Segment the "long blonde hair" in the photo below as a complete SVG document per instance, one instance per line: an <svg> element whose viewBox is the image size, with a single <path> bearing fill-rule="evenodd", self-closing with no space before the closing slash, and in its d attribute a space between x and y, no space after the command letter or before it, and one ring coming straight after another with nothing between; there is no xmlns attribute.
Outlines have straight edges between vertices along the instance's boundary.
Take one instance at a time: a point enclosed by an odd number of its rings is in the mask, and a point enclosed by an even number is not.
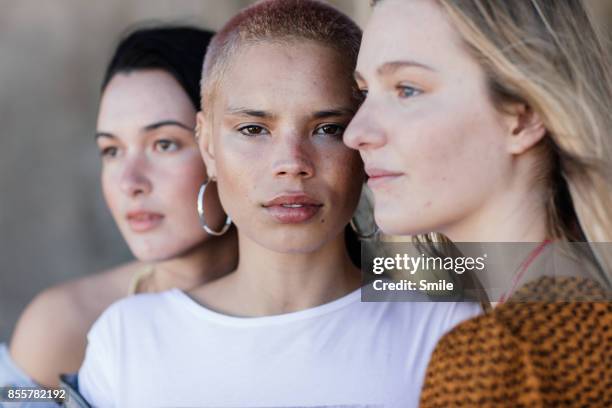
<svg viewBox="0 0 612 408"><path fill-rule="evenodd" d="M500 111L510 102L522 102L540 116L547 130L546 136L537 147L542 158L540 166L534 172L533 182L544 183L547 193L546 208L548 234L550 238L566 242L585 241L590 243L591 251L599 270L597 280L612 287L612 251L606 249L611 246L597 243L612 243L612 117L612 83L610 47L604 34L597 29L584 0L524 0L518 1L496 0L437 0L460 35L467 49L485 71L492 100ZM431 245L436 242L450 243L442 234L431 233L413 237L414 241ZM374 6L383 0L370 0Z"/></svg>
<svg viewBox="0 0 612 408"><path fill-rule="evenodd" d="M548 132L537 148L542 152L542 163L533 178L546 183L548 195L546 208L549 237L564 241L612 242L612 81L609 49L602 33L598 32L582 0L530 0L518 1L496 0L438 0L470 51L486 72L492 99L500 110L507 102L521 102L539 114ZM600 280L610 285L612 267L612 254L608 251L601 251L594 244L593 251L600 267Z"/></svg>
<svg viewBox="0 0 612 408"><path fill-rule="evenodd" d="M547 134L537 147L542 157L541 164L534 172L533 182L543 182L547 188L546 212L549 238L567 242L585 241L590 243L592 253L598 265L600 276L595 276L602 283L612 287L612 251L596 243L612 243L612 83L610 45L606 43L607 38L597 27L584 0L437 0L459 33L467 49L485 71L492 100L500 111L510 102L522 102L540 116L547 130ZM431 233L413 237L415 241L428 244L451 242L441 234ZM370 0L374 6L383 0Z"/></svg>

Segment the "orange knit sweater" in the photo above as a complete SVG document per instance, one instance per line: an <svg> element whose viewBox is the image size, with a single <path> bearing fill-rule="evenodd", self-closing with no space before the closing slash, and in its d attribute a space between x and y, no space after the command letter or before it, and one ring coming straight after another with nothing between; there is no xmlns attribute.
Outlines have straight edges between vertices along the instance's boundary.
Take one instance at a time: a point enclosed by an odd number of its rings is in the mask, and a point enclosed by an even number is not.
<svg viewBox="0 0 612 408"><path fill-rule="evenodd" d="M445 407L612 407L612 304L609 297L596 283L580 278L542 278L536 282L525 286L512 297L510 302L499 306L489 313L462 323L443 337L436 347L429 364L421 397L421 408ZM572 299L572 302L562 302L557 299Z"/></svg>

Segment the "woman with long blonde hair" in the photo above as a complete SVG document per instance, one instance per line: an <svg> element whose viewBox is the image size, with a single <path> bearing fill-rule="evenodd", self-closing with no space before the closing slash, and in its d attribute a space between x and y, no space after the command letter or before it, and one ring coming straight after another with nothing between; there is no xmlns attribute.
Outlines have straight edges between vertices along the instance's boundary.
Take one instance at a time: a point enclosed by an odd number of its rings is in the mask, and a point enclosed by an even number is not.
<svg viewBox="0 0 612 408"><path fill-rule="evenodd" d="M507 257L494 278L507 291L493 300L502 304L491 312L460 325L440 340L430 362L421 399L422 406L610 406L612 400L611 339L612 307L608 300L612 268L612 255L608 245L612 237L612 83L609 52L581 0L542 1L462 0L419 1L375 0L374 14L365 31L355 76L366 99L346 131L344 142L361 152L374 196L376 220L384 232L401 235L428 236L439 234L454 242L498 242L533 243L523 257Z"/></svg>

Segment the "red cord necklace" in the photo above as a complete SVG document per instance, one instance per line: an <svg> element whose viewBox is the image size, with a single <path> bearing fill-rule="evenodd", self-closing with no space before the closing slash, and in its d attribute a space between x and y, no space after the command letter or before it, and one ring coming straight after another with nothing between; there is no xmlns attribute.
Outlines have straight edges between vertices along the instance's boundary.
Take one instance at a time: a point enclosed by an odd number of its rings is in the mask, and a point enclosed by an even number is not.
<svg viewBox="0 0 612 408"><path fill-rule="evenodd" d="M546 239L535 248L522 263L513 278L511 288L507 292L503 293L499 300L499 303L505 303L510 295L516 290L518 284L529 267L533 262L542 252L549 243L551 243L552 240Z"/></svg>

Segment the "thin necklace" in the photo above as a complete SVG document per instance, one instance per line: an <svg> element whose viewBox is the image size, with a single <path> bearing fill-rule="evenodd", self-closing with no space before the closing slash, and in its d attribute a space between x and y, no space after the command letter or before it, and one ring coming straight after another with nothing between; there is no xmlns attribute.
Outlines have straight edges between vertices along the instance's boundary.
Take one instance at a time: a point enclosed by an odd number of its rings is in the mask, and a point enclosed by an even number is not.
<svg viewBox="0 0 612 408"><path fill-rule="evenodd" d="M546 239L537 246L528 256L522 263L512 279L512 285L509 290L502 294L499 300L499 303L505 303L509 297L517 288L518 284L529 267L551 241L552 240Z"/></svg>
<svg viewBox="0 0 612 408"><path fill-rule="evenodd" d="M150 277L154 275L155 269L153 265L147 265L137 272L133 276L128 288L128 296L138 293L139 288L145 280Z"/></svg>

